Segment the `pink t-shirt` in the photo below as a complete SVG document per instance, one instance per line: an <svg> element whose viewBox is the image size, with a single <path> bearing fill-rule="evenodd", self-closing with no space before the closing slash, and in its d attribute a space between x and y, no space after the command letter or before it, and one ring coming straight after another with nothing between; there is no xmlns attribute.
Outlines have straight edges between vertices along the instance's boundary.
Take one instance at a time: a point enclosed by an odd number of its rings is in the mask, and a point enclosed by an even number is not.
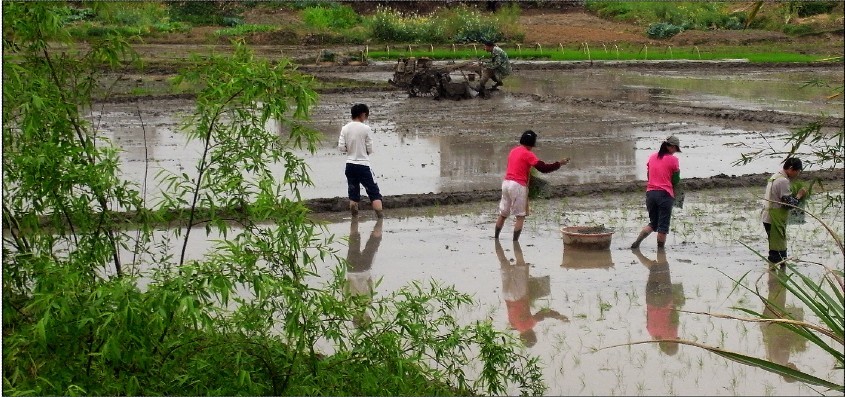
<svg viewBox="0 0 845 397"><path fill-rule="evenodd" d="M508 158L505 180L512 180L524 186L528 185L530 169L538 163L539 159L534 153L523 145L518 145L510 151Z"/></svg>
<svg viewBox="0 0 845 397"><path fill-rule="evenodd" d="M647 164L648 178L647 191L658 190L664 190L674 197L674 192L672 182L672 173L679 171L679 161L674 155L667 153L662 158L658 158L658 152L654 152L649 158Z"/></svg>

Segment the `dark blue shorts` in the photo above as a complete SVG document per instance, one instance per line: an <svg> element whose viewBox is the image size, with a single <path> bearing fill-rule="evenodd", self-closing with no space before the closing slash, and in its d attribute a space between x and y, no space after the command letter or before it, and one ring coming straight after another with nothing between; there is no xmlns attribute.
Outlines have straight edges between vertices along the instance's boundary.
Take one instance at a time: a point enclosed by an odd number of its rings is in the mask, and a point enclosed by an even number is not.
<svg viewBox="0 0 845 397"><path fill-rule="evenodd" d="M371 202L383 199L378 186L374 180L370 167L351 163L346 163L345 173L348 184L348 196L351 201L358 202L361 200L360 187L362 184Z"/></svg>
<svg viewBox="0 0 845 397"><path fill-rule="evenodd" d="M646 191L646 205L649 216L649 227L659 233L668 234L670 223L674 199L669 193L663 190Z"/></svg>

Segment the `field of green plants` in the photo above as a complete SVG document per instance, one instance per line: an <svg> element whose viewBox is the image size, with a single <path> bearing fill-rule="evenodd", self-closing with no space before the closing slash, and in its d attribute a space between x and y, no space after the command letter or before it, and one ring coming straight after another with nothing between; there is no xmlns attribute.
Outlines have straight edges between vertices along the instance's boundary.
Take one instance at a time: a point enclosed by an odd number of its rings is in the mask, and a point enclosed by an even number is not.
<svg viewBox="0 0 845 397"><path fill-rule="evenodd" d="M600 61L661 60L711 60L746 59L751 62L808 62L836 60L840 58L780 51L774 48L770 51L733 46L710 46L703 49L696 46L674 46L668 45L658 46L604 45L594 42L592 48L588 42L579 46L552 46L545 49L541 46L518 46L506 44L498 45L506 51L510 59L562 61ZM462 47L458 49L420 45L418 46L397 46L389 47L379 46L377 50L369 50L368 57L375 60L397 59L404 57L427 57L437 60L472 59L486 57L483 47L477 46L473 48Z"/></svg>
<svg viewBox="0 0 845 397"><path fill-rule="evenodd" d="M426 14L403 11L387 6L379 6L373 12L359 13L351 5L328 1L312 2L147 2L121 3L96 2L64 7L61 22L74 38L89 39L113 35L145 37L187 32L194 26L221 26L209 39L243 37L262 32L288 32L298 37L319 36L324 43L430 43L435 44L476 42L486 39L502 42L521 42L525 35L518 20L522 11L518 3L507 3L494 12L482 11L472 3L440 8ZM749 28L783 32L792 35L810 34L828 29L832 21L843 15L842 2L832 1L768 3L702 2L628 2L586 1L585 10L601 17L639 25L648 36L655 39L669 38L685 30L737 30ZM297 22L292 24L250 24L244 22L244 15L249 9L286 9L298 14ZM825 16L808 22L801 18Z"/></svg>
<svg viewBox="0 0 845 397"><path fill-rule="evenodd" d="M649 37L658 39L671 37L685 30L738 30L747 28L778 31L790 34L804 34L814 32L814 26L809 23L790 23L793 19L835 12L842 13L842 2L829 1L766 3L762 2L741 4L736 2L615 2L590 0L586 2L586 8L600 17L614 19L648 27L646 31Z"/></svg>

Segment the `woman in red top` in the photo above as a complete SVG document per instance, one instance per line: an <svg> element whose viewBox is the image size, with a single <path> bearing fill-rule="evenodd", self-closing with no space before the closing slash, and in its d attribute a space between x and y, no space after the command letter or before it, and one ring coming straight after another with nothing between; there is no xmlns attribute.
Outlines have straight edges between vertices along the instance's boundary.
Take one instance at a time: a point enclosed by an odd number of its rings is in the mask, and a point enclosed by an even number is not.
<svg viewBox="0 0 845 397"><path fill-rule="evenodd" d="M675 194L673 189L680 181L680 172L678 159L673 155L680 152L679 139L674 136L669 136L661 145L660 149L649 157L647 164L647 180L646 205L649 216L649 224L644 227L635 241L631 246L632 249L638 248L641 242L654 231L658 231L657 242L658 249L664 248L667 234L668 234Z"/></svg>
<svg viewBox="0 0 845 397"><path fill-rule="evenodd" d="M513 148L509 153L506 173L502 185L502 195L499 207L499 215L495 227L494 237L498 239L507 217L512 214L516 216L514 227L513 242L518 240L524 223L524 219L527 214L528 192L528 183L532 166L542 173L547 173L557 170L563 165L568 164L569 158L549 164L539 160L532 150L536 144L537 134L531 130L527 130L522 135L519 141L520 145Z"/></svg>

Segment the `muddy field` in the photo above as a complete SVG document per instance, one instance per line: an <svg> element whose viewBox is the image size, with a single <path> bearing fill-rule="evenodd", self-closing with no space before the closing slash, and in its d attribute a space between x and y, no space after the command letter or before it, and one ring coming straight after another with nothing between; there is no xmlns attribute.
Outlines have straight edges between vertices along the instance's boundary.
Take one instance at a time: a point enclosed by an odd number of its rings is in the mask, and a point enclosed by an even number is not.
<svg viewBox="0 0 845 397"><path fill-rule="evenodd" d="M309 165L314 185L303 190L303 197L327 232L341 238L334 246L340 258L361 258L353 251L369 245L369 260L347 273L350 283L375 282L375 293L387 293L415 280L439 280L476 296L476 306L461 315L467 322L485 318L523 338L527 349L543 361L550 395L811 395L831 393L718 357L692 347L651 344L609 347L666 334L794 365L825 379L842 379L843 371L833 369L833 361L813 346L771 328L692 313L701 312L740 314L735 307L763 310L761 300L743 288L735 289L732 279L768 295L771 287L766 265L743 243L762 251L766 238L759 221L759 200L766 176L778 168L778 159L764 159L745 165L734 164L743 152L772 145L783 149L782 139L801 124L822 118L830 131L842 127L842 100L827 101L828 89L800 88L807 78L819 78L832 85L842 84L843 67L751 68L745 65L733 68L645 67L570 68L537 64L525 67L489 100L437 101L381 88L324 92L312 114L312 125L325 136L316 153L300 153ZM140 183L158 170L192 173L199 150L174 131L180 116L192 110L188 97L98 104L92 116L106 135L123 148L124 176ZM538 157L550 160L571 156L571 164L548 176L550 198L534 201L518 246L511 242L512 223L508 222L498 246L492 238L496 203L507 154L525 128L539 132ZM679 136L683 150L679 157L688 192L684 208L676 210L664 258L657 255L652 236L638 253L626 248L646 220L642 192L646 158L669 133ZM386 218L379 222L367 210L354 222L345 211L344 157L336 150L336 136L352 103L369 104L375 143L373 170L385 196ZM790 255L842 269L843 259L820 224L809 222L790 227ZM601 225L614 230L610 250L595 252L568 250L561 244L561 226ZM312 72L330 78L379 82L390 76L386 71L330 68ZM811 166L804 178L822 178L827 192L842 195L844 171L814 172ZM190 241L190 257L198 258L213 247L214 236L205 237L199 228ZM843 232L843 208L833 205L820 214L841 239ZM786 306L809 321L814 315L787 295ZM328 277L338 261L328 260L320 266L321 276ZM820 267L804 264L800 269L817 278ZM150 176L147 198L156 198L155 179ZM816 195L809 209L820 212L822 195ZM673 321L669 307L682 310ZM360 247L346 243L359 237Z"/></svg>
<svg viewBox="0 0 845 397"><path fill-rule="evenodd" d="M777 168L777 159L765 159L741 166L733 164L743 153L781 143L791 129L819 119L832 129L842 125L842 99L827 102L828 88L801 88L803 80L819 78L832 85L842 83L842 67L746 70L633 70L613 68L561 70L526 70L507 80L507 87L489 100L437 101L427 98L409 98L402 90L347 90L322 94L312 113L312 126L323 134L323 140L315 153L301 153L309 164L314 185L303 190L305 199L340 199L346 194L342 155L335 149L338 130L347 120L348 107L357 102L367 103L371 109L370 125L374 128L375 152L371 163L390 209L409 205L390 197L447 193L476 194L484 198L499 186L508 150L515 144L522 131L529 128L539 133L538 156L549 161L569 156L573 161L561 170L546 176L554 187L589 183L632 182L645 178L645 160L664 137L672 133L680 137L684 151L680 158L684 179L767 173ZM161 169L192 174L199 148L187 144L183 136L175 132L179 118L192 110L189 98L97 104L93 121L124 150L125 177L140 183L146 174L150 197L156 196L154 175ZM389 72L353 72L319 74L328 78L357 79L363 81L386 81Z"/></svg>

